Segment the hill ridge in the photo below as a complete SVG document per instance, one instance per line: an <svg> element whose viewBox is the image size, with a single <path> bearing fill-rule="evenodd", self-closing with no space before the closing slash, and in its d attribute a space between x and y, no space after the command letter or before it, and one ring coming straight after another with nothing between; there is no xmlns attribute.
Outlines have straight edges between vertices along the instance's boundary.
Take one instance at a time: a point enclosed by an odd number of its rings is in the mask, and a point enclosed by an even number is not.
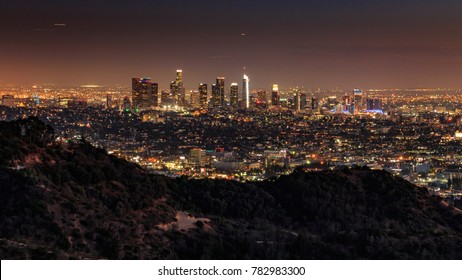
<svg viewBox="0 0 462 280"><path fill-rule="evenodd" d="M268 181L243 183L221 180L189 180L185 178L172 179L147 173L137 165L110 155L84 141L68 143L54 142L53 128L32 117L7 123L0 121L0 253L1 259L94 259L98 258L121 259L376 259L460 259L462 255L462 217L454 208L444 205L440 198L431 196L426 189L417 187L384 171L374 171L362 169L347 169L317 172L296 171L292 174Z"/></svg>

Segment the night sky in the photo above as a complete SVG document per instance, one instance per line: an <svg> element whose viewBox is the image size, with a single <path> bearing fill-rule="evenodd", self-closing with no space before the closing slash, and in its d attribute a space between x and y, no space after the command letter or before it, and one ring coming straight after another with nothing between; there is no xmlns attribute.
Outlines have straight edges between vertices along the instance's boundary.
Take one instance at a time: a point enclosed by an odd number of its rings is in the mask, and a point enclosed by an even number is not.
<svg viewBox="0 0 462 280"><path fill-rule="evenodd" d="M174 77L176 69L183 69L186 88L196 88L199 82L213 83L216 76L225 76L227 88L231 82L241 82L243 65L250 78L252 88L269 88L272 83L279 83L282 87L302 86L310 88L431 87L462 87L462 0L317 0L256 1L252 0L132 0L128 1L108 0L12 1L2 0L0 4L0 84L30 84L48 82L64 85L98 84L130 86L132 77L148 76L165 88Z"/></svg>

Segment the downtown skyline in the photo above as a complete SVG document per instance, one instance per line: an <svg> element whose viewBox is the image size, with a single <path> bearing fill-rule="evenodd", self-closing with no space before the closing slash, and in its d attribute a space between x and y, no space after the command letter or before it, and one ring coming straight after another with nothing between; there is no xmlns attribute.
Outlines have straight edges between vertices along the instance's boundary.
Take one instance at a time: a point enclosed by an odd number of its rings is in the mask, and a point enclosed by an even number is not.
<svg viewBox="0 0 462 280"><path fill-rule="evenodd" d="M437 87L462 88L462 39L457 35L462 23L460 16L462 4L457 1L362 1L267 1L140 1L123 1L76 1L37 3L30 1L2 3L0 7L6 14L1 20L0 35L4 39L0 47L0 84L18 84L29 85L49 82L62 85L95 84L130 86L129 77L151 77L161 85L169 85L172 69L182 69L188 74L184 82L186 88L196 88L199 82L207 82L217 76L226 76L228 81L241 81L243 66L252 80L252 88L266 88L275 82L287 87L328 88L350 88Z"/></svg>

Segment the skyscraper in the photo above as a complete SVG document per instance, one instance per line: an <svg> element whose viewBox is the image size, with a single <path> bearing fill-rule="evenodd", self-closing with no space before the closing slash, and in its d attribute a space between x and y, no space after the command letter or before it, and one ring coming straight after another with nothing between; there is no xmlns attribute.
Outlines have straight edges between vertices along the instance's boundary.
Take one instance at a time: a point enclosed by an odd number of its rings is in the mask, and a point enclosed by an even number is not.
<svg viewBox="0 0 462 280"><path fill-rule="evenodd" d="M363 97L361 89L354 89L353 96L353 113L356 114L361 113L363 109Z"/></svg>
<svg viewBox="0 0 462 280"><path fill-rule="evenodd" d="M183 71L180 69L176 71L176 83L178 87L182 87L184 86L183 83Z"/></svg>
<svg viewBox="0 0 462 280"><path fill-rule="evenodd" d="M300 96L300 111L305 111L306 109L307 101L307 97L306 93L301 93Z"/></svg>
<svg viewBox="0 0 462 280"><path fill-rule="evenodd" d="M212 107L215 108L220 107L221 105L220 95L219 86L216 84L212 84Z"/></svg>
<svg viewBox="0 0 462 280"><path fill-rule="evenodd" d="M312 97L311 100L310 108L312 111L313 112L318 109L319 102L318 102L317 98Z"/></svg>
<svg viewBox="0 0 462 280"><path fill-rule="evenodd" d="M170 87L170 92L172 97L176 100L176 104L182 106L186 106L185 91L183 80L183 72L180 68L179 70L176 70L176 76L175 80L171 82Z"/></svg>
<svg viewBox="0 0 462 280"><path fill-rule="evenodd" d="M207 84L202 84L202 82L199 86L200 104L201 109L206 109L208 107L207 98Z"/></svg>
<svg viewBox="0 0 462 280"><path fill-rule="evenodd" d="M238 106L238 84L236 83L232 83L230 89L230 104L233 108L237 108Z"/></svg>
<svg viewBox="0 0 462 280"><path fill-rule="evenodd" d="M219 102L218 100L219 106L225 106L225 77L217 77L216 82L217 88L218 88L218 92Z"/></svg>
<svg viewBox="0 0 462 280"><path fill-rule="evenodd" d="M367 98L366 101L366 110L370 112L372 111L372 112L376 111L377 112L382 111L382 101L381 99L371 98Z"/></svg>
<svg viewBox="0 0 462 280"><path fill-rule="evenodd" d="M272 106L279 106L279 93L278 84L273 84L272 87L271 98L271 102Z"/></svg>
<svg viewBox="0 0 462 280"><path fill-rule="evenodd" d="M186 94L184 86L183 77L183 71L180 69L176 71L176 83L178 91L177 97L178 103L181 106L186 106Z"/></svg>
<svg viewBox="0 0 462 280"><path fill-rule="evenodd" d="M173 107L176 103L175 97L173 95L171 91L169 91L163 90L161 94L161 103L162 107Z"/></svg>
<svg viewBox="0 0 462 280"><path fill-rule="evenodd" d="M299 112L301 108L301 101L300 96L301 98L301 93L299 89L297 88L294 89L293 99L294 105L293 109L295 112Z"/></svg>
<svg viewBox="0 0 462 280"><path fill-rule="evenodd" d="M190 90L189 93L189 104L191 108L200 108L200 98L199 91L197 90Z"/></svg>
<svg viewBox="0 0 462 280"><path fill-rule="evenodd" d="M249 109L250 100L249 83L249 78L248 76L244 74L243 77L243 82L242 97L243 105L245 109Z"/></svg>
<svg viewBox="0 0 462 280"><path fill-rule="evenodd" d="M123 111L126 112L130 111L131 105L130 98L127 96L125 96L123 100Z"/></svg>
<svg viewBox="0 0 462 280"><path fill-rule="evenodd" d="M153 106L158 107L158 83L152 83L151 78L132 78L132 100L133 106L135 110L142 109L147 109Z"/></svg>
<svg viewBox="0 0 462 280"><path fill-rule="evenodd" d="M266 104L267 102L267 95L265 90L259 90L257 94L257 100L259 103Z"/></svg>

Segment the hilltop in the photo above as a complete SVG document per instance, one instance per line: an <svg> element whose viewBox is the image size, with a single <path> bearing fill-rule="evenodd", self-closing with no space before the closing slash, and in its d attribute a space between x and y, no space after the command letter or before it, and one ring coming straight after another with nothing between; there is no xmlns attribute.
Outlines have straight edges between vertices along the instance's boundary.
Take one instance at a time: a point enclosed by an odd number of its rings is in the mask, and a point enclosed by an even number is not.
<svg viewBox="0 0 462 280"><path fill-rule="evenodd" d="M460 210L446 205L442 199L431 195L425 190L383 171L356 169L316 172L296 171L292 174L264 182L248 183L220 180L190 180L186 178L173 179L150 174L136 165L108 154L84 141L64 143L54 141L54 129L35 118L0 123L0 254L3 259L210 259L462 259L462 216Z"/></svg>

